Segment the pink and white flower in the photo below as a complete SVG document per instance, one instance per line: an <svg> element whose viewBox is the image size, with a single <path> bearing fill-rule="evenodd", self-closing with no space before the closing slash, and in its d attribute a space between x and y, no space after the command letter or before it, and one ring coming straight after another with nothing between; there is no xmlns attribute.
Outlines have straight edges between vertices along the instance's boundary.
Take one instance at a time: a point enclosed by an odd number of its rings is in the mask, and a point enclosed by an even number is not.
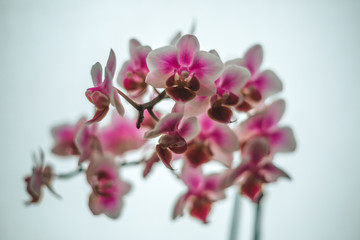
<svg viewBox="0 0 360 240"><path fill-rule="evenodd" d="M113 114L111 124L99 130L98 137L101 143L102 149L105 152L109 152L115 155L121 155L127 151L132 150L139 148L143 145L145 141L143 138L143 131L136 128L136 120L125 118L127 117L121 117L117 114Z"/></svg>
<svg viewBox="0 0 360 240"><path fill-rule="evenodd" d="M222 184L226 176L225 172L221 174L213 174L208 176L204 176L201 167L197 167L195 168L185 161L184 166L182 170L182 179L188 188L188 191L180 196L175 205L173 212L173 219L183 215L183 211L186 207L189 211L191 216L200 220L204 223L208 223L207 218L210 211L214 202L225 198L224 188L222 188L223 184Z"/></svg>
<svg viewBox="0 0 360 240"><path fill-rule="evenodd" d="M212 95L216 92L216 88L214 82L220 75L223 69L223 64L219 57L207 52L198 50L200 49L198 39L193 35L185 35L180 38L175 46L168 46L153 50L147 57L147 64L150 71L146 78L146 82L156 88L165 88L168 95L176 101L186 102L192 99L197 95L202 96L208 96Z"/></svg>
<svg viewBox="0 0 360 240"><path fill-rule="evenodd" d="M149 46L142 46L138 40L134 39L130 39L130 60L126 61L123 66L118 76L117 81L120 85L130 93L132 97L137 97L141 96L146 93L147 85L145 82L146 77L149 72L149 70L147 66L146 59L151 49Z"/></svg>
<svg viewBox="0 0 360 240"><path fill-rule="evenodd" d="M116 89L113 87L112 82L116 66L116 60L115 55L112 49L111 49L105 70L105 77L103 82L102 77L102 67L100 63L94 64L91 70L91 74L94 86L96 86L92 88L88 88L85 94L89 101L94 104L96 110L95 114L92 119L86 123L100 122L106 115L109 110L110 103L115 107L120 115L123 116L124 112L124 109L117 94Z"/></svg>
<svg viewBox="0 0 360 240"><path fill-rule="evenodd" d="M289 127L278 127L277 125L281 118L284 112L285 108L285 100L277 100L267 107L261 111L250 117L239 126L236 130L237 135L239 139L241 148L251 139L255 137L265 137L269 141L271 154L278 152L291 152L295 150L296 146L296 141L292 129Z"/></svg>
<svg viewBox="0 0 360 240"><path fill-rule="evenodd" d="M199 121L201 128L200 132L193 140L188 143L188 148L184 155L191 165L195 167L207 162L213 159L220 162L229 168L231 166L233 158L233 152L239 149L239 142L234 132L226 125L215 122L209 118L207 114L203 114L199 119Z"/></svg>
<svg viewBox="0 0 360 240"><path fill-rule="evenodd" d="M162 135L159 140L159 143L156 147L156 151L159 157L168 168L172 169L170 162L172 159L172 152L177 154L184 153L187 149L187 143L199 133L199 125L196 117L191 117L181 121L184 116L180 113L170 113L161 118L160 121L156 124L155 128L146 132L145 133L144 137L148 139L157 137Z"/></svg>
<svg viewBox="0 0 360 240"><path fill-rule="evenodd" d="M52 135L55 140L55 143L52 149L53 153L61 156L78 155L79 155L79 151L76 145L75 140L76 136L85 122L85 118L80 118L80 119L75 125L65 124L58 126L54 127L51 131Z"/></svg>
<svg viewBox="0 0 360 240"><path fill-rule="evenodd" d="M264 183L269 183L274 182L281 177L290 178L284 171L278 168L272 163L270 154L270 147L269 143L266 138L262 137L256 137L247 142L243 149L242 159L242 163L236 168L233 171L229 178L230 182L240 183L240 189L241 193L250 198L254 202L258 202L258 200L262 194L262 188Z"/></svg>
<svg viewBox="0 0 360 240"><path fill-rule="evenodd" d="M53 177L52 168L48 165L44 166L44 155L43 151L40 151L40 161L34 154L33 159L35 163L35 167L33 168L33 172L31 176L29 176L25 177L25 181L27 185L26 189L31 198L30 200L26 202L26 204L37 203L40 199L42 195L41 196L41 191L44 185L45 186L57 197L60 197L53 189L51 185L51 181Z"/></svg>
<svg viewBox="0 0 360 240"><path fill-rule="evenodd" d="M89 205L90 209L94 215L98 215L103 213L109 217L114 219L119 217L120 215L123 204L123 196L128 193L131 187L130 184L123 181L119 178L118 168L114 162L114 158L110 155L104 155L98 154L93 156L86 173L87 180L91 187L93 191L89 198Z"/></svg>
<svg viewBox="0 0 360 240"><path fill-rule="evenodd" d="M93 124L91 125L84 125L80 130L77 135L75 139L75 142L80 154L78 162L79 165L83 162L91 159L92 154L97 154L102 153L102 148L100 142L98 138L98 128L97 124Z"/></svg>
<svg viewBox="0 0 360 240"><path fill-rule="evenodd" d="M224 123L230 123L232 115L232 110L228 107L233 106L243 101L243 96L240 92L250 77L250 72L245 68L240 66L232 65L228 65L225 69L220 78L216 80L216 84L217 90L216 94L211 97L211 107L208 111L208 115L214 120Z"/></svg>
<svg viewBox="0 0 360 240"><path fill-rule="evenodd" d="M273 71L269 70L260 71L260 67L262 63L263 59L263 49L261 45L254 45L247 51L242 59L235 59L226 63L229 64L234 64L246 67L250 71L251 75L250 79L242 89L241 92L244 97L243 101L238 103L237 110L242 111L248 111L253 108L253 106L264 101L268 97L281 91L283 87L282 88L282 83L278 77Z"/></svg>

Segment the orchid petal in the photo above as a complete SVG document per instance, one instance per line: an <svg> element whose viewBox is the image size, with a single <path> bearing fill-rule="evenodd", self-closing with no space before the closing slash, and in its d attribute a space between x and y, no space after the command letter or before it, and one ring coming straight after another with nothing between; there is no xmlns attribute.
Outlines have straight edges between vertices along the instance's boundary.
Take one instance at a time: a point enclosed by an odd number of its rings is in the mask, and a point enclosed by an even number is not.
<svg viewBox="0 0 360 240"><path fill-rule="evenodd" d="M116 66L116 59L115 54L112 48L110 51L110 52L108 60L105 68L109 69L109 70L111 74L111 80L114 75L115 70ZM105 78L106 80L106 77Z"/></svg>
<svg viewBox="0 0 360 240"><path fill-rule="evenodd" d="M230 153L239 149L239 142L237 137L231 129L226 125L217 124L214 128L210 136L209 137L213 143L214 144L218 146L225 152L226 152Z"/></svg>
<svg viewBox="0 0 360 240"><path fill-rule="evenodd" d="M171 151L166 148L161 147L159 144L157 145L156 146L156 152L161 161L163 162L165 166L171 170L174 170L170 164L171 159L172 161L172 156Z"/></svg>
<svg viewBox="0 0 360 240"><path fill-rule="evenodd" d="M241 153L242 158L244 162L248 162L249 161L253 164L257 164L266 156L270 153L270 148L269 141L264 137L255 137L257 138L253 138L246 143Z"/></svg>
<svg viewBox="0 0 360 240"><path fill-rule="evenodd" d="M193 35L184 35L184 36L180 38L176 45L179 51L179 63L182 65L189 66L193 59L194 54L199 51L200 47L198 39Z"/></svg>
<svg viewBox="0 0 360 240"><path fill-rule="evenodd" d="M262 124L262 129L269 129L275 126L280 120L285 110L285 101L281 99L274 102L270 105L267 107Z"/></svg>
<svg viewBox="0 0 360 240"><path fill-rule="evenodd" d="M178 132L187 142L194 138L195 136L199 134L200 130L200 126L198 122L196 117L189 117L183 122L181 124Z"/></svg>
<svg viewBox="0 0 360 240"><path fill-rule="evenodd" d="M151 51L147 57L147 64L150 71L151 72L157 70L159 75L162 76L167 75L174 72L174 70L179 68L180 66L178 62L178 49L174 46L167 46L165 47L159 48L152 51Z"/></svg>
<svg viewBox="0 0 360 240"><path fill-rule="evenodd" d="M185 160L182 170L182 178L185 184L189 187L190 191L195 192L197 192L201 190L204 186L204 178L201 167L192 167L190 163L186 161Z"/></svg>
<svg viewBox="0 0 360 240"><path fill-rule="evenodd" d="M275 130L268 134L268 139L269 139L272 151L277 152L291 152L295 151L296 147L296 142L292 129L289 127L284 127Z"/></svg>
<svg viewBox="0 0 360 240"><path fill-rule="evenodd" d="M188 195L186 194L184 194L180 196L177 201L174 207L173 213L172 215L172 219L174 219L178 217L183 215L183 211L185 207L186 202Z"/></svg>
<svg viewBox="0 0 360 240"><path fill-rule="evenodd" d="M282 91L283 87L281 80L278 77L273 71L269 70L266 70L262 72L253 80L252 79L251 85L255 87L261 94L263 99L264 99L281 91Z"/></svg>
<svg viewBox="0 0 360 240"><path fill-rule="evenodd" d="M197 116L207 111L210 106L210 97L206 96L196 96L194 99L188 102L184 105L184 116L186 117Z"/></svg>
<svg viewBox="0 0 360 240"><path fill-rule="evenodd" d="M174 73L170 72L169 74L160 74L162 73L158 70L154 70L154 71L148 73L145 80L146 83L154 87L155 88L166 88L166 80Z"/></svg>
<svg viewBox="0 0 360 240"><path fill-rule="evenodd" d="M247 67L251 73L251 74L255 74L258 70L262 62L263 58L263 50L261 45L253 45L245 54L244 59L244 63L245 67Z"/></svg>
<svg viewBox="0 0 360 240"><path fill-rule="evenodd" d="M215 94L216 92L216 87L215 83L211 82L200 82L200 87L198 91L195 93L199 96L210 96Z"/></svg>
<svg viewBox="0 0 360 240"><path fill-rule="evenodd" d="M144 138L153 138L158 136L162 134L162 133L174 131L177 127L183 115L179 113L170 113L161 118L160 120L156 125L154 129L146 132L144 136Z"/></svg>
<svg viewBox="0 0 360 240"><path fill-rule="evenodd" d="M290 176L282 170L278 168L274 165L271 163L267 163L259 170L259 174L261 174L267 183L274 182L280 177L284 177L290 179Z"/></svg>
<svg viewBox="0 0 360 240"><path fill-rule="evenodd" d="M233 65L226 67L221 77L220 76L220 81L219 85L220 85L222 89L227 90L231 92L236 93L240 92L241 89L249 79L250 77L250 73L246 68L234 65Z"/></svg>
<svg viewBox="0 0 360 240"><path fill-rule="evenodd" d="M130 39L129 42L130 57L132 58L136 57L136 51L137 47L141 46L141 43L136 39Z"/></svg>
<svg viewBox="0 0 360 240"><path fill-rule="evenodd" d="M201 84L211 83L215 81L220 75L223 69L223 64L220 58L216 56L213 54L203 51L198 51L195 55L191 64L189 68L189 70L195 74L195 75L199 80Z"/></svg>
<svg viewBox="0 0 360 240"><path fill-rule="evenodd" d="M95 87L101 85L102 81L102 67L100 63L98 62L94 64L91 69L91 74L93 83Z"/></svg>

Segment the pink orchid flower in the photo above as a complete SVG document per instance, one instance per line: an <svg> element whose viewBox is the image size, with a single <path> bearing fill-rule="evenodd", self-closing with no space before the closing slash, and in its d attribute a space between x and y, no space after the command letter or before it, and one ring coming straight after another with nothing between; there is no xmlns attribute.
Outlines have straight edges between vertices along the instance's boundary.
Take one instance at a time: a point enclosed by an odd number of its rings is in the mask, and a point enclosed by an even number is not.
<svg viewBox="0 0 360 240"><path fill-rule="evenodd" d="M144 144L143 131L136 128L136 120L125 118L127 117L121 117L117 114L113 114L111 124L99 130L98 137L101 143L102 149L105 152L109 152L115 155L121 155L127 151L139 148Z"/></svg>
<svg viewBox="0 0 360 240"><path fill-rule="evenodd" d="M255 104L261 103L268 97L281 91L283 87L281 82L277 75L273 71L269 70L260 71L259 70L263 60L263 49L261 45L255 45L247 51L242 59L235 59L226 63L229 64L235 64L246 67L250 71L251 75L250 79L242 89L241 92L244 97L243 101L237 106L237 110L242 111L248 111L253 108Z"/></svg>
<svg viewBox="0 0 360 240"><path fill-rule="evenodd" d="M278 127L277 125L281 118L284 112L285 108L285 100L277 100L263 110L250 117L245 121L241 123L236 132L240 141L241 148L251 139L255 137L265 137L269 141L271 153L272 154L276 152L293 152L296 148L296 143L294 135L292 129L289 127Z"/></svg>
<svg viewBox="0 0 360 240"><path fill-rule="evenodd" d="M111 49L105 70L105 77L103 82L102 79L102 67L100 63L94 64L91 70L91 74L94 86L96 86L92 88L88 88L85 94L89 101L95 105L96 111L94 117L86 123L100 122L104 118L109 110L110 103L115 107L120 115L123 116L124 112L124 109L121 103L118 95L112 84L112 80L114 75L116 64L116 60L115 55L112 49Z"/></svg>
<svg viewBox="0 0 360 240"><path fill-rule="evenodd" d="M148 175L151 171L154 165L155 164L159 162L160 160L160 159L157 153L155 152L154 152L149 159L145 160L145 167L143 171L143 176L144 178L148 176Z"/></svg>
<svg viewBox="0 0 360 240"><path fill-rule="evenodd" d="M236 135L227 125L218 123L209 118L207 114L203 114L199 119L201 130L199 134L191 141L188 144L188 148L184 155L189 162L195 167L207 162L213 159L220 162L229 168L231 166L233 158L233 152L239 149L239 142Z"/></svg>
<svg viewBox="0 0 360 240"><path fill-rule="evenodd" d="M119 217L120 215L123 204L123 196L128 193L131 187L130 184L123 181L119 178L118 168L114 162L114 158L110 155L105 155L97 154L92 156L93 157L86 172L87 180L91 187L93 191L89 198L89 207L94 215L98 215L103 213L109 217L114 219Z"/></svg>
<svg viewBox="0 0 360 240"><path fill-rule="evenodd" d="M250 198L253 202L257 202L262 194L262 187L264 183L268 183L275 182L278 178L283 177L290 179L290 177L282 170L278 168L271 162L271 158L269 155L270 151L270 147L269 143L266 138L262 137L256 137L247 142L243 149L242 159L242 163L236 168L233 171L229 178L231 182L240 182L241 193Z"/></svg>
<svg viewBox="0 0 360 240"><path fill-rule="evenodd" d="M159 157L168 168L172 169L170 162L172 159L172 152L177 154L184 153L187 149L187 142L196 136L199 132L199 125L196 117L190 117L181 122L183 115L180 113L170 113L161 118L160 121L156 124L155 128L146 132L145 133L144 137L148 139L157 137L162 135L159 140L159 143L156 147L156 151Z"/></svg>
<svg viewBox="0 0 360 240"><path fill-rule="evenodd" d="M54 127L51 132L55 140L55 143L52 149L53 153L61 156L78 155L79 155L79 151L77 147L75 142L75 138L77 134L86 121L85 118L81 118L75 125L65 124L58 126Z"/></svg>
<svg viewBox="0 0 360 240"><path fill-rule="evenodd" d="M214 120L224 123L230 123L232 115L232 111L228 106L233 106L244 100L240 92L250 77L250 72L246 68L234 65L231 65L226 67L220 78L216 80L216 84L217 90L216 94L211 97L211 107L208 111L208 115Z"/></svg>
<svg viewBox="0 0 360 240"><path fill-rule="evenodd" d="M92 155L95 154L102 153L102 149L101 144L98 137L98 127L95 123L91 125L84 125L80 130L77 135L75 139L75 142L80 154L78 163L79 165L83 162L87 160L90 160Z"/></svg>
<svg viewBox="0 0 360 240"><path fill-rule="evenodd" d="M48 165L44 167L44 155L43 151L40 151L40 162L34 154L33 159L35 163L35 167L33 168L33 172L31 176L29 176L25 177L25 181L27 185L26 189L31 198L26 204L37 203L40 199L42 195L41 194L41 190L43 186L46 186L55 196L60 198L60 197L53 189L51 185L51 181L53 176L52 172L52 168Z"/></svg>
<svg viewBox="0 0 360 240"><path fill-rule="evenodd" d="M134 39L130 39L130 53L131 59L125 62L118 76L117 80L120 86L121 86L125 89L130 93L132 97L137 97L141 96L146 93L147 85L145 82L146 77L149 72L149 70L146 63L146 59L151 49L149 46L142 46L138 40Z"/></svg>
<svg viewBox="0 0 360 240"><path fill-rule="evenodd" d="M193 35L185 35L180 38L175 46L168 46L157 49L150 52L147 58L147 64L150 71L146 78L145 82L156 88L165 88L168 95L176 101L186 102L192 99L197 95L202 96L208 96L212 95L217 91L214 82L219 76L223 69L223 64L217 56L207 52L198 50L200 49L198 39Z"/></svg>
<svg viewBox="0 0 360 240"><path fill-rule="evenodd" d="M188 188L188 191L184 194L180 196L175 205L173 212L173 219L183 215L183 211L186 207L189 211L191 216L202 221L204 223L208 223L207 218L210 211L214 202L225 198L224 188L222 188L222 184L226 175L222 174L213 174L208 176L204 176L201 167L197 167L195 168L185 161L184 166L182 170L182 179Z"/></svg>

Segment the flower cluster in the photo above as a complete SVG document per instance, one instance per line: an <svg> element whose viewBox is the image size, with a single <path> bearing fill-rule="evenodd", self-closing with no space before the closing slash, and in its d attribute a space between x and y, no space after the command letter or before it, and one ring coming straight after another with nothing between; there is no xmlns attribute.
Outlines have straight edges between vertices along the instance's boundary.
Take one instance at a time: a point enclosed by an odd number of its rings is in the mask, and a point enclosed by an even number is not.
<svg viewBox="0 0 360 240"><path fill-rule="evenodd" d="M68 178L78 173L84 172L90 189L89 208L94 215L104 214L111 218L118 218L121 212L125 196L132 186L120 178L119 171L126 171L127 166L143 166L143 178L153 174L154 167L165 167L184 183L186 190L174 203L173 218L181 217L185 210L193 217L204 223L208 223L208 216L217 201L224 199L227 188L237 186L238 192L257 204L266 185L275 181L281 177L289 179L289 175L274 164L274 158L278 152L291 152L295 150L296 144L293 132L290 127L278 126L285 109L285 101L271 97L282 91L282 82L272 70L262 70L263 50L260 45L253 46L241 57L224 62L215 50L207 51L201 50L197 37L189 34L175 38L176 43L156 49L141 45L139 40L130 39L130 59L123 64L117 76L118 89L112 82L116 73L116 55L111 49L105 69L97 62L90 68L93 86L85 91L86 98L95 106L95 113L88 121L84 116L73 124L64 124L54 127L52 131L54 142L52 153L59 156L76 158L78 167L75 171L68 174L55 174L49 166L45 166L43 153L31 176L26 177L27 190L31 197L29 203L36 203L40 200L42 186L46 186L54 193L50 184L52 179ZM219 162L217 172L207 173L204 166ZM112 107L114 108L111 121L106 125L102 122ZM167 100L168 112L157 107L157 103ZM130 151L136 151L138 159L128 161ZM136 118L130 118L129 110L138 113ZM174 163L181 167L181 171L175 171ZM131 105L125 112L124 101Z"/></svg>

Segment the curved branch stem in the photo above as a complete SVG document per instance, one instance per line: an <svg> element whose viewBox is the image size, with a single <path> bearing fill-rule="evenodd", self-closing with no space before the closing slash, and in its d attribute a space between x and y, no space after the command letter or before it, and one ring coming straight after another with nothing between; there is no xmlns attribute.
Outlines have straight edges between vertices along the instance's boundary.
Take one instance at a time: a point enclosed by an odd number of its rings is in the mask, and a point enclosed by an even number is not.
<svg viewBox="0 0 360 240"><path fill-rule="evenodd" d="M263 197L263 193L259 198L256 207L255 223L254 226L254 240L259 240L260 238L260 234L261 218L261 201Z"/></svg>

